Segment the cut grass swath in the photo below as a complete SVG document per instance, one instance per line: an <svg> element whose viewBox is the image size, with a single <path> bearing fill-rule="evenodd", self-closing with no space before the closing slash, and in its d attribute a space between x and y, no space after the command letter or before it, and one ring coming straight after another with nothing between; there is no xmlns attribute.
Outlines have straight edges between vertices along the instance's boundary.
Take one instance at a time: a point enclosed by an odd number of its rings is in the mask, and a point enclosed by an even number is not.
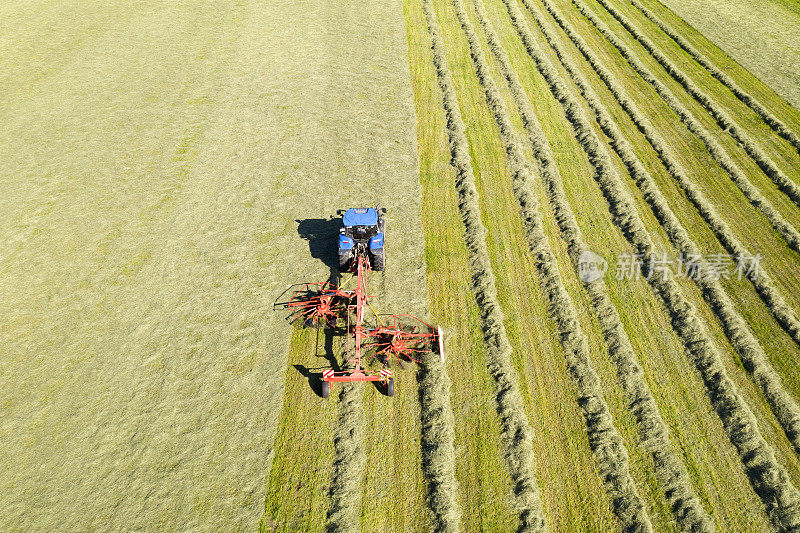
<svg viewBox="0 0 800 533"><path fill-rule="evenodd" d="M669 442L668 430L650 390L629 339L621 323L619 315L609 295L603 278L585 284L595 315L599 321L620 381L628 399L628 406L636 417L643 444L653 458L656 473L679 526L684 530L711 531L714 525L697 497L686 469ZM492 26L481 0L473 0L479 22L484 30L490 48L499 63L501 72L507 81L522 118L562 236L567 245L570 257L577 271L580 255L588 250L564 190L561 176L555 161L555 157L528 98ZM529 209L522 194L520 200L524 213Z"/></svg>
<svg viewBox="0 0 800 533"><path fill-rule="evenodd" d="M651 21L655 24L691 57L721 83L727 87L737 98L752 110L774 131L780 136L795 147L800 155L800 138L788 126L765 107L753 96L744 90L729 76L717 67L687 40L669 26L653 12L648 9L637 0L631 0L631 4L640 11Z"/></svg>
<svg viewBox="0 0 800 533"><path fill-rule="evenodd" d="M451 162L456 172L455 186L460 199L459 206L465 228L464 237L470 257L474 294L480 309L483 333L486 344L489 370L496 383L496 401L503 431L503 453L511 475L516 508L519 514L521 531L545 531L546 527L539 490L533 467L533 455L531 449L532 431L519 390L516 373L511 362L512 348L508 340L499 303L492 269L485 240L486 230L481 221L478 198L465 131L450 71L446 61L444 43L440 27L430 0L423 0L422 4L432 45L434 63L446 113L451 152Z"/></svg>
<svg viewBox="0 0 800 533"><path fill-rule="evenodd" d="M501 95L491 75L478 39L464 9L462 0L452 0L456 15L467 38L477 77L484 90L487 103L497 123L507 156L506 161L511 174L514 193L521 206L526 236L544 289L550 302L549 310L560 330L560 339L567 355L567 365L579 391L578 403L582 410L586 421L589 442L608 492L612 498L615 512L625 531L651 531L652 527L642 499L635 487L628 468L628 454L623 441L617 430L600 386L600 381L591 363L587 339L579 324L577 310L565 287L542 225L542 220L537 198L530 188L534 178L525 158L520 141L515 132Z"/></svg>
<svg viewBox="0 0 800 533"><path fill-rule="evenodd" d="M800 493L792 483L784 467L777 462L774 453L761 434L754 416L725 370L719 350L712 342L704 324L700 320L693 307L682 294L676 281L658 276L647 276L648 281L664 303L671 317L673 328L685 344L704 382L712 404L720 418L731 442L737 450L756 494L761 498L776 528L789 530L800 528ZM645 267L654 255L654 244L622 183L620 176L613 170L607 151L595 133L576 96L561 81L553 65L538 49L528 31L520 34L527 49L554 96L561 104L577 138L596 170L595 178L608 202L613 221L622 231L643 259ZM512 19L519 30L524 20L516 5L510 0L504 0Z"/></svg>
<svg viewBox="0 0 800 533"><path fill-rule="evenodd" d="M550 1L543 0L544 6L598 75L640 132L644 135L659 157L668 173L684 191L689 199L707 223L725 249L735 257L754 257L734 234L702 191L694 182L662 136L641 111L638 106L627 94L623 86L603 64L593 51L567 20L563 18ZM762 268L758 276L747 276L759 295L778 322L800 347L800 321L766 271ZM534 10L530 10L535 18Z"/></svg>
<svg viewBox="0 0 800 533"><path fill-rule="evenodd" d="M458 484L455 476L454 419L450 401L450 393L451 383L445 367L438 354L425 354L418 373L421 427L422 467L428 481L428 500L435 519L435 532L458 532L461 516L461 511L458 501Z"/></svg>
<svg viewBox="0 0 800 533"><path fill-rule="evenodd" d="M330 489L331 505L327 515L327 532L360 532L361 487L366 456L363 445L365 423L362 406L363 398L363 388L359 384L347 383L342 385L340 395L340 413L334 435L334 445L335 459L333 467L333 475Z"/></svg>
<svg viewBox="0 0 800 533"><path fill-rule="evenodd" d="M694 116L650 70L636 57L635 53L612 32L604 22L600 20L582 0L572 0L579 12L611 43L642 78L649 83L692 133L696 135L704 144L709 152L727 173L749 201L767 218L775 229L795 252L800 253L800 233L791 225L784 218L750 181L725 150L700 123Z"/></svg>
<svg viewBox="0 0 800 533"><path fill-rule="evenodd" d="M796 450L800 453L800 408L784 387L778 374L771 365L763 348L718 280L712 279L705 275L692 277L722 325L727 336L741 358L747 370L751 372L787 436ZM534 10L528 8L557 56L570 75L594 114L604 133L608 136L615 151L623 162L675 248L687 256L702 257L700 249L677 218L654 180L637 156L605 106L590 85L568 58ZM560 22L568 33L575 35L568 23L559 17ZM542 0L552 12L557 13L548 0ZM700 260L701 272L707 272L705 262ZM522 0L526 5L529 0Z"/></svg>
<svg viewBox="0 0 800 533"><path fill-rule="evenodd" d="M765 154L759 146L739 125L728 113L715 103L713 99L689 79L683 71L674 64L650 39L643 35L633 23L606 0L597 0L650 54L671 76L677 82L713 117L721 129L729 134L745 151L761 169L796 205L800 206L800 188L777 167L770 157Z"/></svg>

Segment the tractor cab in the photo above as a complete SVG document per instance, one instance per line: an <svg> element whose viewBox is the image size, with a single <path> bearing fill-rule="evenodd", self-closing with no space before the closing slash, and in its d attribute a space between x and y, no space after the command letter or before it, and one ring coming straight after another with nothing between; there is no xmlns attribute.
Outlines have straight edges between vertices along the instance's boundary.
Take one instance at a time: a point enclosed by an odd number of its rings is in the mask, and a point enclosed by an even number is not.
<svg viewBox="0 0 800 533"><path fill-rule="evenodd" d="M385 266L384 249L384 221L382 215L386 209L366 207L368 208L352 208L345 210L339 210L338 214L342 215L343 227L340 231L338 242L339 265L341 271L352 271L358 257L364 257L369 260L371 269L377 271L383 271Z"/></svg>

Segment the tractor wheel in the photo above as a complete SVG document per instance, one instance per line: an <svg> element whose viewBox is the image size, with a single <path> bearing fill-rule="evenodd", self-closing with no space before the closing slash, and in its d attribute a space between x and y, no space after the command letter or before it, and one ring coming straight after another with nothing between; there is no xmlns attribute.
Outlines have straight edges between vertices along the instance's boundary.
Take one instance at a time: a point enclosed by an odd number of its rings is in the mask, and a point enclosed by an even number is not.
<svg viewBox="0 0 800 533"><path fill-rule="evenodd" d="M328 381L322 381L321 384L321 394L323 398L329 398L330 393L331 383Z"/></svg>
<svg viewBox="0 0 800 533"><path fill-rule="evenodd" d="M385 265L384 249L374 250L373 254L372 269L375 271L384 271Z"/></svg>
<svg viewBox="0 0 800 533"><path fill-rule="evenodd" d="M389 377L387 381L386 388L386 395L393 398L395 390L394 379L393 377Z"/></svg>
<svg viewBox="0 0 800 533"><path fill-rule="evenodd" d="M340 251L338 255L339 255L339 270L343 272L349 270L349 265L351 258L352 252L348 250L346 251Z"/></svg>

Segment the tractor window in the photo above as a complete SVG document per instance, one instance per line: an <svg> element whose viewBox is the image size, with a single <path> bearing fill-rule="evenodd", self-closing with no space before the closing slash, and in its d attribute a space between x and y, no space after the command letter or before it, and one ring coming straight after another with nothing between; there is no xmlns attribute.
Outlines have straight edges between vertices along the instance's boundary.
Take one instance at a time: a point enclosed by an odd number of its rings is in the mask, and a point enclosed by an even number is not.
<svg viewBox="0 0 800 533"><path fill-rule="evenodd" d="M374 232L372 227L368 226L353 226L353 236L355 239L362 240L367 239L372 236Z"/></svg>

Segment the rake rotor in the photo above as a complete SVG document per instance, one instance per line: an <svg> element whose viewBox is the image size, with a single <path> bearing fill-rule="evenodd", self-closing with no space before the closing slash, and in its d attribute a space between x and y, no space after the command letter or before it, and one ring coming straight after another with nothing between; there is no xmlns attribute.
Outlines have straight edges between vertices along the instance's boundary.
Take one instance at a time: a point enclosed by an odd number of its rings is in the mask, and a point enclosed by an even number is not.
<svg viewBox="0 0 800 533"><path fill-rule="evenodd" d="M387 366L392 359L401 364L403 360L421 363L418 357L427 352L436 351L438 344L438 332L430 325L410 315L390 315L383 318L378 328L367 332L367 342L361 346L366 350L375 350L370 359L376 358Z"/></svg>
<svg viewBox="0 0 800 533"><path fill-rule="evenodd" d="M286 304L286 308L291 312L288 318L291 324L300 319L305 327L335 327L338 319L347 313L348 306L355 296L355 292L342 290L338 287L328 282L320 283L305 283L297 290Z"/></svg>

